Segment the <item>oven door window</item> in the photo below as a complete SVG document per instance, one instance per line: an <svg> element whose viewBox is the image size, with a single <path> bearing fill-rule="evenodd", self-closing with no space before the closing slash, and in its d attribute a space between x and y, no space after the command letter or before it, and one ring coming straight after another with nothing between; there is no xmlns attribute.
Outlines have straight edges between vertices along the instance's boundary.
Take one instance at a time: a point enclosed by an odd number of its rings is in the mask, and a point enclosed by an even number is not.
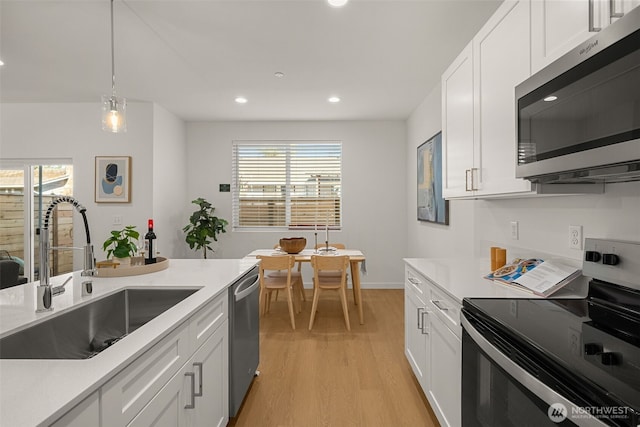
<svg viewBox="0 0 640 427"><path fill-rule="evenodd" d="M466 427L505 427L509 426L518 427L530 426L534 427L551 426L572 426L576 425L567 418L536 396L492 361L478 346L467 333L463 330L462 381L462 425Z"/></svg>

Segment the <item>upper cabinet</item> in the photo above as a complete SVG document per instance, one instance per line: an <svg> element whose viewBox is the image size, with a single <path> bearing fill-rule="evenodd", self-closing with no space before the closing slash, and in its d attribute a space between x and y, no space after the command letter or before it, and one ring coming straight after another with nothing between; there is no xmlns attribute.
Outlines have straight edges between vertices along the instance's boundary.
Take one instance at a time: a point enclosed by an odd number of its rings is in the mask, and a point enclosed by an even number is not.
<svg viewBox="0 0 640 427"><path fill-rule="evenodd" d="M640 5L640 0L531 0L531 57L532 73L535 73L543 68L602 29L614 22L632 9Z"/></svg>
<svg viewBox="0 0 640 427"><path fill-rule="evenodd" d="M445 198L462 197L469 196L473 187L472 176L474 172L474 133L473 129L474 119L473 80L473 44L469 43L444 73L442 77L442 115L443 137L443 194Z"/></svg>
<svg viewBox="0 0 640 427"><path fill-rule="evenodd" d="M515 178L516 146L514 87L530 75L530 25L529 0L506 0L442 76L443 176L443 193L445 198L469 198L501 196L531 192L531 184L527 181Z"/></svg>

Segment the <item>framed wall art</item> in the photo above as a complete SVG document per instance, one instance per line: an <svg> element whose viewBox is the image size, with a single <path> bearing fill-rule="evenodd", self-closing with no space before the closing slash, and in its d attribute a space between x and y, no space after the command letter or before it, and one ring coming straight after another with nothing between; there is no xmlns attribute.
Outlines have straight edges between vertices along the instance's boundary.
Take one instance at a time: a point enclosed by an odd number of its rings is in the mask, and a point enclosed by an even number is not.
<svg viewBox="0 0 640 427"><path fill-rule="evenodd" d="M442 191L443 184L442 171L442 133L439 132L417 148L417 220L449 225L449 202L443 198Z"/></svg>
<svg viewBox="0 0 640 427"><path fill-rule="evenodd" d="M95 203L127 203L131 202L131 157L127 156L112 157L104 156L95 156Z"/></svg>

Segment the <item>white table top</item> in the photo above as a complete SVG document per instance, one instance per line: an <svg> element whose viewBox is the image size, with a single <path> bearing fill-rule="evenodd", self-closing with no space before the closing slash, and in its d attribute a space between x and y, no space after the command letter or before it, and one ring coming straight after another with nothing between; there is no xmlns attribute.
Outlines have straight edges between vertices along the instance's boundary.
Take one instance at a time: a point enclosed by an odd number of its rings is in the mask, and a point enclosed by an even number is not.
<svg viewBox="0 0 640 427"><path fill-rule="evenodd" d="M171 260L168 269L159 272L137 276L113 278L93 278L93 295L81 297L80 286L82 279L79 272L53 277L50 282L55 286L60 285L70 274L73 278L66 286L66 292L53 298L54 312L35 313L35 284L31 283L6 289L0 291L0 337L94 300L128 287L174 287L200 288L200 290L138 329L112 347L90 359L80 360L0 360L0 426L32 426L49 425L104 384L113 376L169 333L173 329L222 292L238 277L256 264L256 259L246 259L239 260L223 259L207 260Z"/></svg>
<svg viewBox="0 0 640 427"><path fill-rule="evenodd" d="M311 255L337 255L335 256L346 255L355 260L366 259L362 251L354 249L338 249L328 253L322 252L318 252L313 249L303 249L300 253L292 255L301 260L310 260ZM254 257L259 255L268 256L287 255L287 253L285 252L273 249L257 249L248 254L247 257Z"/></svg>

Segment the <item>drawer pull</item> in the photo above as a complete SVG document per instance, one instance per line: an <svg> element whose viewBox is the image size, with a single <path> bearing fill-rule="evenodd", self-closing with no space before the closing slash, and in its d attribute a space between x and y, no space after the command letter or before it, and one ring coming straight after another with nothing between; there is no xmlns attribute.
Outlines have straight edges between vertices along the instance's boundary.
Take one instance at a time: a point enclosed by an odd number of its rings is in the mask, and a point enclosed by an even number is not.
<svg viewBox="0 0 640 427"><path fill-rule="evenodd" d="M195 373L191 372L188 372L184 375L191 378L191 392L190 403L184 406L185 409L194 409L195 407L195 399L196 395L195 388Z"/></svg>
<svg viewBox="0 0 640 427"><path fill-rule="evenodd" d="M444 311L448 311L448 309L447 307L443 307L441 301L437 300L431 300L431 301L439 310Z"/></svg>
<svg viewBox="0 0 640 427"><path fill-rule="evenodd" d="M421 283L420 281L412 277L410 277L409 276L408 281L411 283L415 285L420 285Z"/></svg>
<svg viewBox="0 0 640 427"><path fill-rule="evenodd" d="M195 397L199 397L203 396L203 363L201 362L195 362L194 361L193 366L199 368L199 390L197 393L193 393Z"/></svg>
<svg viewBox="0 0 640 427"><path fill-rule="evenodd" d="M423 314L422 312L426 309L422 307L418 307L417 310L417 327L418 329L422 329L421 319L422 320L423 320L422 315Z"/></svg>
<svg viewBox="0 0 640 427"><path fill-rule="evenodd" d="M422 321L422 327L420 328L422 333L422 334L429 335L429 329L428 327L425 332L425 328L426 324L424 317L424 316L429 314L429 312L425 310L421 313Z"/></svg>

